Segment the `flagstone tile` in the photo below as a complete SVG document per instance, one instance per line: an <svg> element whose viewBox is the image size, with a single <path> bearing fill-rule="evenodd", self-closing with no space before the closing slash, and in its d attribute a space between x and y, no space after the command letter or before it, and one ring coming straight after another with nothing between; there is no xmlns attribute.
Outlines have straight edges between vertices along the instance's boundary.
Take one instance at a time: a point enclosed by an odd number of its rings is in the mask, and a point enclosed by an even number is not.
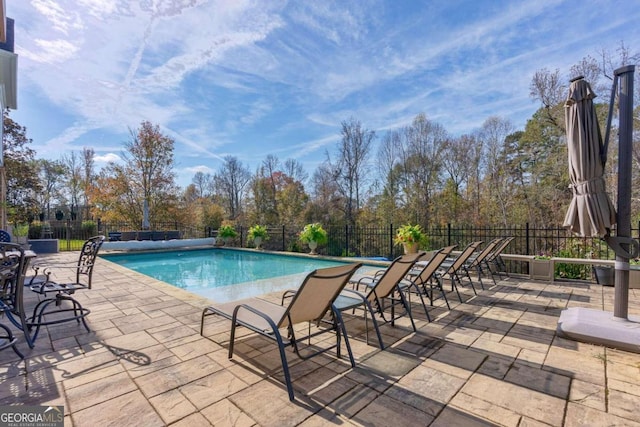
<svg viewBox="0 0 640 427"><path fill-rule="evenodd" d="M169 424L181 419L197 411L196 407L179 391L174 389L150 398L149 401L166 424Z"/></svg>
<svg viewBox="0 0 640 427"><path fill-rule="evenodd" d="M485 400L495 405L526 416L539 421L545 422L552 425L561 425L563 413L564 415L565 400L522 386L502 381L497 380L493 378L480 375L473 375L462 388L462 392L479 399ZM522 403L526 401L526 405Z"/></svg>
<svg viewBox="0 0 640 427"><path fill-rule="evenodd" d="M75 426L105 426L109 425L116 426L135 425L149 427L164 426L165 424L152 406L139 391L133 391L92 406L80 411L74 411L71 416Z"/></svg>
<svg viewBox="0 0 640 427"><path fill-rule="evenodd" d="M582 426L586 427L599 426L615 426L636 427L640 427L640 423L629 419L622 418L615 414L597 410L589 407L574 403L568 402L564 425L569 426Z"/></svg>
<svg viewBox="0 0 640 427"><path fill-rule="evenodd" d="M258 425L250 417L227 399L224 399L201 410L200 413L214 426L252 427Z"/></svg>
<svg viewBox="0 0 640 427"><path fill-rule="evenodd" d="M522 416L516 412L491 403L483 399L474 397L464 393L457 393L451 401L449 408L458 410L461 412L476 416L481 419L490 421L502 426L509 426L518 427ZM438 421L441 422L445 419L443 418ZM483 421L476 420L482 423Z"/></svg>

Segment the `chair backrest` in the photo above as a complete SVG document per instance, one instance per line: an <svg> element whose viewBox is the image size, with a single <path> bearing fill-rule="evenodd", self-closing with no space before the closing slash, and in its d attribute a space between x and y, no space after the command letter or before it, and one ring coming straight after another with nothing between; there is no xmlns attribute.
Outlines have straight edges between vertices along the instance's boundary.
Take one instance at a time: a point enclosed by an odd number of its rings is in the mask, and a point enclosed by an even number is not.
<svg viewBox="0 0 640 427"><path fill-rule="evenodd" d="M506 248L515 238L514 236L509 236L511 237L507 237L503 238L501 242L487 258L489 261L493 260L501 254Z"/></svg>
<svg viewBox="0 0 640 427"><path fill-rule="evenodd" d="M425 255L424 251L419 253L406 254L396 258L377 280L369 290L367 298L371 303L377 298L387 298L394 290L400 281L402 281L419 258Z"/></svg>
<svg viewBox="0 0 640 427"><path fill-rule="evenodd" d="M0 242L11 242L11 236L8 232L4 230L0 230Z"/></svg>
<svg viewBox="0 0 640 427"><path fill-rule="evenodd" d="M422 270L418 276L416 277L415 281L419 283L424 283L428 281L432 276L440 267L442 263L446 260L448 256L457 245L453 245L437 250L426 265Z"/></svg>
<svg viewBox="0 0 640 427"><path fill-rule="evenodd" d="M22 301L22 294L24 287L24 277L26 265L24 250L19 244L3 242L0 245L0 312L9 311L15 312L19 307L19 305Z"/></svg>
<svg viewBox="0 0 640 427"><path fill-rule="evenodd" d="M81 250L77 265L76 278L76 283L84 283L90 290L91 288L93 268L94 267L97 255L101 247L105 240L105 235L97 235L85 241ZM86 279L86 283L81 280L84 276Z"/></svg>
<svg viewBox="0 0 640 427"><path fill-rule="evenodd" d="M477 241L469 244L458 256L447 270L447 273L451 274L452 273L458 271L467 260L476 250L484 241Z"/></svg>
<svg viewBox="0 0 640 427"><path fill-rule="evenodd" d="M314 270L308 274L292 299L283 316L277 323L278 328L284 327L302 322L313 321L320 319L324 316L356 270L363 264L355 263L340 266Z"/></svg>
<svg viewBox="0 0 640 427"><path fill-rule="evenodd" d="M481 264L487 256L489 256L502 241L502 238L496 238L489 242L478 254L473 260L470 264L470 267L475 267Z"/></svg>

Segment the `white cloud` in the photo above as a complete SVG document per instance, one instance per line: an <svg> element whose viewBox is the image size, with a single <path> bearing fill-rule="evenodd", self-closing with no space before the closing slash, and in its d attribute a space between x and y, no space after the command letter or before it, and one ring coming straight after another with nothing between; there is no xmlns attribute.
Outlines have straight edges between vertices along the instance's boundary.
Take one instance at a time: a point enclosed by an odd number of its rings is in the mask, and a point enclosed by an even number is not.
<svg viewBox="0 0 640 427"><path fill-rule="evenodd" d="M122 159L118 154L112 153L105 153L107 154L99 155L95 155L94 160L98 163L106 163L113 162L117 163L122 161Z"/></svg>

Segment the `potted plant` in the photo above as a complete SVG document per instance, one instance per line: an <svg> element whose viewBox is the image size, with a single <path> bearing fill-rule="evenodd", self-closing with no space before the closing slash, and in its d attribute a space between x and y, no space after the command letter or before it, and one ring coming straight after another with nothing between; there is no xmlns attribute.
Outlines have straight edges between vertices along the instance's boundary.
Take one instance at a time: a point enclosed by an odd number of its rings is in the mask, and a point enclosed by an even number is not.
<svg viewBox="0 0 640 427"><path fill-rule="evenodd" d="M28 249L27 244L28 243L29 225L27 224L19 224L14 226L12 232L15 238L17 243Z"/></svg>
<svg viewBox="0 0 640 427"><path fill-rule="evenodd" d="M405 254L408 253L415 253L417 252L421 242L424 238L424 233L419 225L413 225L407 224L399 227L396 233L395 243L403 245Z"/></svg>
<svg viewBox="0 0 640 427"><path fill-rule="evenodd" d="M228 244L230 240L236 237L237 233L235 229L232 225L224 224L226 225L221 225L218 231L218 237L222 238L225 244Z"/></svg>
<svg viewBox="0 0 640 427"><path fill-rule="evenodd" d="M323 244L327 242L327 232L322 228L321 224L317 223L311 223L304 226L303 230L299 233L299 240L303 243L307 243L310 249L310 254L314 255L316 254L315 250L318 244Z"/></svg>
<svg viewBox="0 0 640 427"><path fill-rule="evenodd" d="M257 249L261 249L261 242L268 240L268 236L267 227L260 225L255 225L250 227L248 233L248 240L250 241L252 240L256 248Z"/></svg>

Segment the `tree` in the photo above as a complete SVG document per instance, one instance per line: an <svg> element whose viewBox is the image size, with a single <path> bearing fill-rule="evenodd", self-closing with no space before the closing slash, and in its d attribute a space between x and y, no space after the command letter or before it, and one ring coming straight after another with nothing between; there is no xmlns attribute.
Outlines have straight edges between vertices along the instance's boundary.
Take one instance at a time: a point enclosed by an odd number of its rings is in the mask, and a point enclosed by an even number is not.
<svg viewBox="0 0 640 427"><path fill-rule="evenodd" d="M242 213L242 205L245 195L247 186L251 179L251 174L248 168L241 163L236 157L230 156L226 156L220 170L214 176L214 185L217 196L221 199L222 205L226 207L228 218L234 220L238 219Z"/></svg>
<svg viewBox="0 0 640 427"><path fill-rule="evenodd" d="M25 222L37 215L39 211L37 196L41 191L41 185L38 179L37 166L34 160L35 151L28 146L33 141L26 135L27 129L9 118L9 110L4 110L3 115L3 155L2 163L4 167L7 189L6 197L7 217L8 221L14 224Z"/></svg>
<svg viewBox="0 0 640 427"><path fill-rule="evenodd" d="M331 170L333 178L344 199L344 205L345 219L348 224L355 224L357 213L361 205L361 195L369 166L367 162L370 151L372 141L375 137L375 132L363 128L361 122L353 118L341 123L341 131L342 139L338 146L336 163L332 163L329 155L327 152L327 165Z"/></svg>
<svg viewBox="0 0 640 427"><path fill-rule="evenodd" d="M91 202L90 195L92 192L95 178L94 163L95 153L93 149L85 147L82 151L81 161L82 165L82 182L83 202L85 213L83 218L87 219L90 218L90 214Z"/></svg>
<svg viewBox="0 0 640 427"><path fill-rule="evenodd" d="M407 202L407 215L402 221L409 221L427 226L430 222L432 208L431 201L433 195L437 190L440 183L440 174L442 165L441 158L444 145L448 138L446 131L440 124L428 120L425 114L421 113L415 117L411 125L403 129L402 140L402 173L405 178L403 183L405 195Z"/></svg>
<svg viewBox="0 0 640 427"><path fill-rule="evenodd" d="M43 185L42 191L39 195L41 211L45 213L45 219L51 219L51 205L52 201L59 202L64 201L64 197L62 195L62 186L66 170L64 164L60 161L56 161L41 159L36 161L39 167L38 175L40 180Z"/></svg>
<svg viewBox="0 0 640 427"><path fill-rule="evenodd" d="M512 182L505 166L504 150L505 140L514 130L514 128L510 121L494 116L487 119L483 125L478 137L483 141L485 173L487 195L484 199L486 204L485 206L487 214L486 218L499 218L505 227L509 224L509 209L514 200L512 192Z"/></svg>
<svg viewBox="0 0 640 427"><path fill-rule="evenodd" d="M142 223L144 200L148 202L150 221L164 221L177 219L177 190L173 168L173 160L174 140L161 133L159 127L144 120L137 131L130 130L131 140L125 143L126 151L122 153L123 163L110 162L101 172L96 189L96 203L99 207L102 218L125 220L138 225Z"/></svg>
<svg viewBox="0 0 640 427"><path fill-rule="evenodd" d="M81 196L83 192L82 167L80 163L80 157L73 151L68 155L63 155L62 162L65 168L66 174L64 182L69 199L70 207L71 219L75 219L75 215L77 214Z"/></svg>

